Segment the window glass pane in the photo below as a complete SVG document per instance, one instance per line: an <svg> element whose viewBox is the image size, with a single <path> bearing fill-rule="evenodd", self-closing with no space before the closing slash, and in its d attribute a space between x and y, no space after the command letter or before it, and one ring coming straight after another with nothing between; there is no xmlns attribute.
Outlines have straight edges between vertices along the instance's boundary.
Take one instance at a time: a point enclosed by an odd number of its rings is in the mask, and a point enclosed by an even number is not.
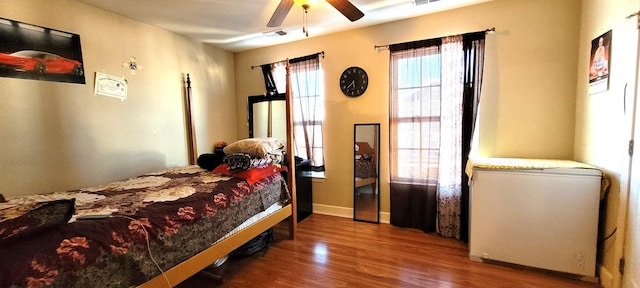
<svg viewBox="0 0 640 288"><path fill-rule="evenodd" d="M400 149L405 149L409 148L420 149L421 137L420 123L406 122L402 123L398 123L397 128L397 133L398 137L397 142L397 147Z"/></svg>
<svg viewBox="0 0 640 288"><path fill-rule="evenodd" d="M419 64L418 59L414 58L405 58L403 59L399 59L398 64L398 87L401 88L418 87L420 84L421 77L420 73L416 73L416 71L419 71Z"/></svg>
<svg viewBox="0 0 640 288"><path fill-rule="evenodd" d="M431 86L429 87L424 87L421 91L420 97L421 101L420 103L421 111L421 116L427 116L431 117L436 116L440 116L440 86Z"/></svg>
<svg viewBox="0 0 640 288"><path fill-rule="evenodd" d="M324 116L324 107L322 104L321 97L318 95L312 95L308 96L303 96L294 98L294 105L293 114L294 120L302 121L304 115L305 115L304 119L308 121L319 121L323 120Z"/></svg>
<svg viewBox="0 0 640 288"><path fill-rule="evenodd" d="M420 88L414 88L412 89L402 89L398 91L397 96L397 110L398 117L412 117L421 115L420 109L420 105L416 105L420 100Z"/></svg>
<svg viewBox="0 0 640 288"><path fill-rule="evenodd" d="M421 163L419 155L421 151L417 150L408 150L398 149L398 159L395 159L399 162L398 169L398 177L403 178L416 178L420 176Z"/></svg>
<svg viewBox="0 0 640 288"><path fill-rule="evenodd" d="M395 156L391 178L398 181L407 180L411 181L428 182L437 179L438 167L438 159L440 140L440 103L441 63L438 49L429 49L430 54L417 55L398 57L392 57L392 67L397 68L393 73L394 77L392 80L395 85L392 92L393 118L391 123L396 139L393 140L398 153L391 153Z"/></svg>
<svg viewBox="0 0 640 288"><path fill-rule="evenodd" d="M422 126L422 131L421 136L422 144L421 148L438 149L440 144L440 121L426 121Z"/></svg>
<svg viewBox="0 0 640 288"><path fill-rule="evenodd" d="M421 57L421 81L423 86L432 85L440 85L441 74L440 55L438 54L434 54Z"/></svg>
<svg viewBox="0 0 640 288"><path fill-rule="evenodd" d="M435 179L438 175L438 158L439 154L437 149L428 149L424 150L414 149L410 150L402 149L398 149L398 160L400 165L398 165L398 173L397 177L401 178L422 180Z"/></svg>

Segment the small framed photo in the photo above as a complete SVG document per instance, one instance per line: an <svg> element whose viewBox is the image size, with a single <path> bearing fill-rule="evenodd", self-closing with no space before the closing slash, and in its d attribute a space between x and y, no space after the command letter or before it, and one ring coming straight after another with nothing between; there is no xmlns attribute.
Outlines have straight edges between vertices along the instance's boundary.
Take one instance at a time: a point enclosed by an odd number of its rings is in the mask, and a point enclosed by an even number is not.
<svg viewBox="0 0 640 288"><path fill-rule="evenodd" d="M603 92L609 90L609 83L610 55L612 40L612 32L610 29L609 31L592 40L591 49L591 53L589 71L589 94L593 94Z"/></svg>

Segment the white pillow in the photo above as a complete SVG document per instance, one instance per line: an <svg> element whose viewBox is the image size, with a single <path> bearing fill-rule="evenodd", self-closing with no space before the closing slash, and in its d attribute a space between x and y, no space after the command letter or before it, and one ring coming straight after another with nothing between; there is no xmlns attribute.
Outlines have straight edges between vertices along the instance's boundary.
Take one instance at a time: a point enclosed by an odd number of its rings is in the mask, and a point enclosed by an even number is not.
<svg viewBox="0 0 640 288"><path fill-rule="evenodd" d="M250 138L239 140L228 145L223 148L224 154L243 153L247 153L253 156L261 158L266 158L268 154L273 153L283 148L284 146L278 139L271 137L265 138Z"/></svg>

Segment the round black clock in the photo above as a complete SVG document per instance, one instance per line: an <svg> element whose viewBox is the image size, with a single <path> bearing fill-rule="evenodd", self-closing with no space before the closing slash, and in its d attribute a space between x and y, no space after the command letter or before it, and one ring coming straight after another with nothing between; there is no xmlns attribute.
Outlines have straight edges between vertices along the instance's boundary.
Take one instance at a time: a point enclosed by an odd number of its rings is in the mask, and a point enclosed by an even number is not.
<svg viewBox="0 0 640 288"><path fill-rule="evenodd" d="M366 90L368 86L368 76L364 69L356 66L346 68L340 77L340 88L344 94L350 97L356 97L362 95Z"/></svg>

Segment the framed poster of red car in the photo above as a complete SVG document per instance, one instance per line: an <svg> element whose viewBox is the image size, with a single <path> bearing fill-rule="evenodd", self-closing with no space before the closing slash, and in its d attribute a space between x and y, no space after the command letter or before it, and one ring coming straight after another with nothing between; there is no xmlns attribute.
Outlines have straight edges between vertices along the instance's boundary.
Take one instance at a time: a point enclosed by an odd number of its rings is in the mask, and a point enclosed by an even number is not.
<svg viewBox="0 0 640 288"><path fill-rule="evenodd" d="M6 77L39 80L85 84L85 76L79 35L71 33L8 19L0 18L0 77Z"/></svg>

